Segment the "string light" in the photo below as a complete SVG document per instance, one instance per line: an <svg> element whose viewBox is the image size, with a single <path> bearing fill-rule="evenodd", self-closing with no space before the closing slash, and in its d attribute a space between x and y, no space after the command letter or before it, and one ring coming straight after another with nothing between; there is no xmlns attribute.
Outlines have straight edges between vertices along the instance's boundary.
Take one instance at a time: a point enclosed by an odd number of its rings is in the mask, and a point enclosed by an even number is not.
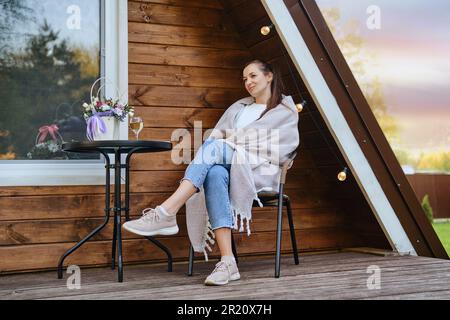
<svg viewBox="0 0 450 320"><path fill-rule="evenodd" d="M341 181L345 181L347 177L348 169L347 167L343 167L345 168L340 172L339 172L338 176L338 180Z"/></svg>
<svg viewBox="0 0 450 320"><path fill-rule="evenodd" d="M297 103L296 106L296 108L299 113L303 111L304 107L305 105L306 107L306 102L304 99L301 103Z"/></svg>
<svg viewBox="0 0 450 320"><path fill-rule="evenodd" d="M267 26L263 26L260 30L261 34L265 36L266 36L270 33L274 26L275 25L271 24Z"/></svg>
<svg viewBox="0 0 450 320"><path fill-rule="evenodd" d="M296 108L299 113L303 111L307 104L306 100L303 97L299 88L296 80L292 71L292 69L288 59L287 60L286 54L284 48L281 48L284 58L288 66L290 75L295 85L297 92L300 96L303 102L296 104ZM341 167L343 166L339 158L335 153L333 149L330 145L319 126L317 124L314 118L311 113L308 113L322 136L328 147L331 151ZM275 25L271 24L267 26L263 26L260 31L262 35L266 36L271 33L272 28L273 30ZM338 180L342 182L346 180L349 169L346 167L344 167L343 170L338 173Z"/></svg>

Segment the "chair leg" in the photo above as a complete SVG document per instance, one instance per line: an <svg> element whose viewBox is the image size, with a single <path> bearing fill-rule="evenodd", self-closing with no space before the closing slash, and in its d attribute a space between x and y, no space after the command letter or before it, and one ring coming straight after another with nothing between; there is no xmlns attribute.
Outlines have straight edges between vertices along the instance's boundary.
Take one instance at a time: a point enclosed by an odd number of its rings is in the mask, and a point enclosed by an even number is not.
<svg viewBox="0 0 450 320"><path fill-rule="evenodd" d="M236 247L233 234L231 234L232 249L234 257L235 257L236 264L238 264L239 263L238 258Z"/></svg>
<svg viewBox="0 0 450 320"><path fill-rule="evenodd" d="M296 238L291 208L290 200L289 197L286 201L287 212L290 230L290 233L293 251L294 259L296 265L300 264L299 263L298 251L297 246Z"/></svg>
<svg viewBox="0 0 450 320"><path fill-rule="evenodd" d="M282 224L283 196L283 184L280 184L279 196L278 201L277 225L276 249L275 273L275 278L279 278L280 274L281 252Z"/></svg>
<svg viewBox="0 0 450 320"><path fill-rule="evenodd" d="M194 254L194 250L192 245L190 245L189 250L189 255L188 272L187 276L192 276L193 272L193 264Z"/></svg>

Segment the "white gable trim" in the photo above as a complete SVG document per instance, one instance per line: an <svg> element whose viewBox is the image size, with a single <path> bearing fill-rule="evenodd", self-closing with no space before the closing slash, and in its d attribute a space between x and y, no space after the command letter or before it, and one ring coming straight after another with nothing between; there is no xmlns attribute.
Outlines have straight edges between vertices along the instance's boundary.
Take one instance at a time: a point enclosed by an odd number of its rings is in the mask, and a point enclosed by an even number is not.
<svg viewBox="0 0 450 320"><path fill-rule="evenodd" d="M280 0L261 0L265 8L276 28L281 39L291 58L313 98L321 114L351 170L353 175L374 213L379 223L391 245L399 254L418 255L403 228L386 195L383 191L374 173L355 138L338 105L336 100L316 64L286 5Z"/></svg>

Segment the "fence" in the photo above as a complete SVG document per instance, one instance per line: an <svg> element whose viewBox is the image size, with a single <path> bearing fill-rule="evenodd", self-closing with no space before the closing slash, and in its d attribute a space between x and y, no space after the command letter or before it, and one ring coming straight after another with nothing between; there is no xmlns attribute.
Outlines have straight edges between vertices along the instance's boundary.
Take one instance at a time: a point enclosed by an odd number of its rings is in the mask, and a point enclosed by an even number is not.
<svg viewBox="0 0 450 320"><path fill-rule="evenodd" d="M420 202L422 202L423 197L428 193L431 206L433 209L433 213L434 219L450 219L450 174L431 174L419 173L417 174L407 175L407 178L415 192Z"/></svg>

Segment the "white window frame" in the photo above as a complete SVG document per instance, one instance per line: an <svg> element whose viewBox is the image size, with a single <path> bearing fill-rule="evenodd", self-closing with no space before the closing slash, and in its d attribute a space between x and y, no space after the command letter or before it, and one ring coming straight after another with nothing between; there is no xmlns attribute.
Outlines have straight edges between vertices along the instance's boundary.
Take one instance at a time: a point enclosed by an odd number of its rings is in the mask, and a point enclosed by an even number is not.
<svg viewBox="0 0 450 320"><path fill-rule="evenodd" d="M284 1L278 0L261 0L281 39L302 79L307 87L316 105L350 168L355 179L373 211L381 228L392 246L400 255L417 255L413 246L381 186L343 115L335 98L319 69L304 39L300 33Z"/></svg>
<svg viewBox="0 0 450 320"><path fill-rule="evenodd" d="M0 186L36 186L71 185L101 185L105 183L105 168L104 159L100 160L62 160L58 161L52 160L17 160L0 161ZM106 77L105 88L105 97L115 97L118 89L122 97L122 102L127 103L128 97L128 9L127 0L101 0L102 26L104 26L101 54L104 59L104 69L102 73ZM119 139L128 140L127 120L120 123L120 132Z"/></svg>

